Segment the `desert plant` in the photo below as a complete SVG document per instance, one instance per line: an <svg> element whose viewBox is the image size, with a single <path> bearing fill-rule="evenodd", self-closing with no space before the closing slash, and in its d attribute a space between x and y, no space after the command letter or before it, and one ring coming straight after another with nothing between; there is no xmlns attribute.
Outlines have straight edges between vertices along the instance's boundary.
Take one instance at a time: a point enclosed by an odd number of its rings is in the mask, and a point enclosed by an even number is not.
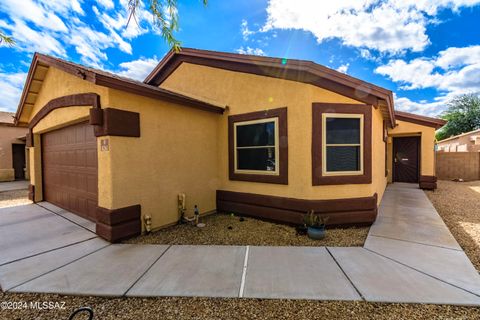
<svg viewBox="0 0 480 320"><path fill-rule="evenodd" d="M318 214L315 214L314 210L310 210L304 217L304 222L307 227L311 227L318 228L325 227L326 222L327 222L329 217L327 216L322 215Z"/></svg>

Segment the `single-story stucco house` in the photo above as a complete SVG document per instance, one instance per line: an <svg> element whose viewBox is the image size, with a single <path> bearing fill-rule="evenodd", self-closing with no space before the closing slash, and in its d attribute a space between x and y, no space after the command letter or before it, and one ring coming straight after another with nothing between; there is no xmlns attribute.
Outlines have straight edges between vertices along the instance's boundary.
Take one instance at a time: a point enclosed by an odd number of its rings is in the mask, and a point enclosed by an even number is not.
<svg viewBox="0 0 480 320"><path fill-rule="evenodd" d="M21 126L14 126L15 113L0 111L0 182L19 180L28 179L28 170L26 170L26 160L25 137L28 131L25 125Z"/></svg>
<svg viewBox="0 0 480 320"><path fill-rule="evenodd" d="M304 213L312 209L328 216L331 225L371 224L376 218L378 206L388 182L417 182L420 188L434 189L436 185L434 155L435 130L445 124L442 120L394 111L393 92L308 61L290 60L190 49L168 53L143 83L40 54L34 56L16 116L16 123L28 125L30 131L27 140L30 154L31 180L30 194L34 201L48 201L96 222L97 234L113 242L140 233L146 217L150 218L152 228L157 229L177 223L179 219L179 198L185 195L187 212L191 213L196 204L201 212L227 211L288 223L301 223Z"/></svg>

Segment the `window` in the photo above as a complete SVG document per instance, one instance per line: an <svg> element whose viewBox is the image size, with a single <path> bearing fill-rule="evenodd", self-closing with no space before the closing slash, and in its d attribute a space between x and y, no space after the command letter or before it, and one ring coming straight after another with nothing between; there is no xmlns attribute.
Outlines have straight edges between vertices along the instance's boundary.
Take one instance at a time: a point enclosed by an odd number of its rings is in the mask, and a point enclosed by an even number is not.
<svg viewBox="0 0 480 320"><path fill-rule="evenodd" d="M239 173L272 174L277 175L279 174L277 162L278 156L278 118L271 118L267 119L239 122L235 123L235 135L234 139L235 145L235 172Z"/></svg>
<svg viewBox="0 0 480 320"><path fill-rule="evenodd" d="M278 108L269 110L229 116L228 120L229 124L229 176L230 180L237 180L269 183L288 184L288 150L287 127L287 108Z"/></svg>
<svg viewBox="0 0 480 320"><path fill-rule="evenodd" d="M333 114L325 113L322 115L323 127L323 131L322 135L323 139L323 175L344 175L361 174L363 170L362 152L363 138L363 115L353 114Z"/></svg>
<svg viewBox="0 0 480 320"><path fill-rule="evenodd" d="M312 185L370 184L372 180L372 109L372 105L358 104L324 103L312 103Z"/></svg>

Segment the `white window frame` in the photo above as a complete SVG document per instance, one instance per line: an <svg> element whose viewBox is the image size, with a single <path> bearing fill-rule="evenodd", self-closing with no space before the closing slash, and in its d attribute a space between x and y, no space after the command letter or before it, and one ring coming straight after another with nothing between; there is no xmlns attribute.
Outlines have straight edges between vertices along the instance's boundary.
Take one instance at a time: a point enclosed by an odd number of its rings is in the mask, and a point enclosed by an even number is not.
<svg viewBox="0 0 480 320"><path fill-rule="evenodd" d="M322 176L336 176L359 175L364 175L364 114L356 114L334 113L323 113L322 116ZM360 119L360 144L326 144L327 134L326 122L327 118L351 118ZM327 171L327 146L360 146L360 171Z"/></svg>
<svg viewBox="0 0 480 320"><path fill-rule="evenodd" d="M278 117L274 117L270 118L254 120L236 122L232 125L234 125L234 171L237 174L249 174L270 175L279 176L280 161L279 156L279 138ZM275 133L274 138L274 145L272 146L265 145L265 146L239 147L237 147L237 127L240 126L256 124L263 123L267 123L270 122L274 122ZM275 171L261 170L246 170L238 169L237 156L237 149L253 149L255 148L274 148L275 156Z"/></svg>

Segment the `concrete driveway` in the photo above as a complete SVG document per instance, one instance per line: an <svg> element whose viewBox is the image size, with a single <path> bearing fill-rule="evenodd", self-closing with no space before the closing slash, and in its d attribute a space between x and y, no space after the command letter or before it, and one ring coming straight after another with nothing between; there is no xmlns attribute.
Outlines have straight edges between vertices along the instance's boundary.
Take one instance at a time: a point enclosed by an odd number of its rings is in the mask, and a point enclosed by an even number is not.
<svg viewBox="0 0 480 320"><path fill-rule="evenodd" d="M190 296L288 299L347 300L468 305L480 306L480 277L423 192L409 185L396 184L388 187L380 207L378 219L371 229L364 247L248 247L242 246L185 246L110 244L100 239L91 230L91 223L48 203L44 203L0 209L0 283L4 291L19 292L43 292L64 294L110 296Z"/></svg>

